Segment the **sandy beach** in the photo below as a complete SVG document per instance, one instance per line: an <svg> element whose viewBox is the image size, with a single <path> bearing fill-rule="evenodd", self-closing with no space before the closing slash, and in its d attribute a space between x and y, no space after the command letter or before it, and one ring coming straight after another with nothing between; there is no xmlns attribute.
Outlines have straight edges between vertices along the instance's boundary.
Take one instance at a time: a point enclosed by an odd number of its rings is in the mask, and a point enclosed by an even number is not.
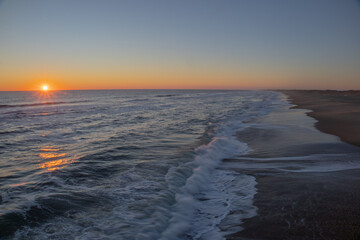
<svg viewBox="0 0 360 240"><path fill-rule="evenodd" d="M257 208L257 216L245 220L242 225L243 230L226 237L229 239L360 239L360 171L359 167L360 147L359 121L360 111L359 107L360 97L359 92L313 91L283 91L286 95L290 96L292 103L298 105L293 114L284 115L278 113L260 120L252 127L238 133L238 139L248 143L253 150L249 154L238 159L227 159L223 161L235 168L240 173L255 176L257 183L257 193L254 198L254 204ZM314 110L306 114L319 121L298 127L290 126L295 118L301 118L301 108ZM323 132L336 135L349 144L336 140L336 137L312 130L307 126L313 124ZM265 124L279 122L279 127L275 129L267 129Z"/></svg>
<svg viewBox="0 0 360 240"><path fill-rule="evenodd" d="M321 131L338 136L342 141L359 146L360 146L360 91L318 91L295 90L291 91L280 91L287 95L292 103L296 105L296 108L313 110L307 114L319 121L314 125Z"/></svg>

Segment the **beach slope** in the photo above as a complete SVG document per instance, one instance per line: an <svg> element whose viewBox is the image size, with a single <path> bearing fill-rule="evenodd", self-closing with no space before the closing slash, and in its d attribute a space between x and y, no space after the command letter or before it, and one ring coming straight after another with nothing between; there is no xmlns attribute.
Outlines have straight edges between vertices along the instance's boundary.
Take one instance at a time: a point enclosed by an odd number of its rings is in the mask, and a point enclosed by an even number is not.
<svg viewBox="0 0 360 240"><path fill-rule="evenodd" d="M296 107L291 109L285 107L251 123L250 127L238 132L237 136L240 141L247 143L252 150L247 155L232 159L225 159L224 164L242 174L254 176L257 183L256 187L257 191L253 203L257 209L257 215L244 221L241 226L244 230L227 236L226 239L286 239L290 240L319 239L360 239L360 147L360 92L314 91L282 91ZM320 131L315 129L314 124ZM311 112L303 109L313 110Z"/></svg>
<svg viewBox="0 0 360 240"><path fill-rule="evenodd" d="M315 125L320 131L338 136L343 141L360 147L360 91L334 91L326 90L328 91L314 90L290 90L281 92L288 96L291 102L296 105L295 108L306 109L312 110L312 112L306 113L318 121Z"/></svg>

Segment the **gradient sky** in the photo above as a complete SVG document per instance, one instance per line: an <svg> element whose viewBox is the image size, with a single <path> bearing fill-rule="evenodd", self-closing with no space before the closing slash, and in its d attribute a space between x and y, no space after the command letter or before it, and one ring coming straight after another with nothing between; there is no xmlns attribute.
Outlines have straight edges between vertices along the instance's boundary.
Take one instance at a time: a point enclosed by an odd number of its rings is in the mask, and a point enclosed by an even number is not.
<svg viewBox="0 0 360 240"><path fill-rule="evenodd" d="M341 89L360 89L360 2L356 0L208 0L204 1L184 0L33 0L0 0L0 90L22 90L39 89L42 83L47 83L53 89L187 88L255 89L262 88Z"/></svg>

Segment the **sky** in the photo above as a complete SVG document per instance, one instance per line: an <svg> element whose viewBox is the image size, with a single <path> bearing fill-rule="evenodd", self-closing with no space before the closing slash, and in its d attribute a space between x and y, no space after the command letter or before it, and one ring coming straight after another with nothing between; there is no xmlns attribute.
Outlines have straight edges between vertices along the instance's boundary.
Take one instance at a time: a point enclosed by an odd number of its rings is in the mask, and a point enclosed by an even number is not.
<svg viewBox="0 0 360 240"><path fill-rule="evenodd" d="M0 91L40 89L41 85L48 84L50 89L249 89L360 89L360 0L171 0L0 0Z"/></svg>

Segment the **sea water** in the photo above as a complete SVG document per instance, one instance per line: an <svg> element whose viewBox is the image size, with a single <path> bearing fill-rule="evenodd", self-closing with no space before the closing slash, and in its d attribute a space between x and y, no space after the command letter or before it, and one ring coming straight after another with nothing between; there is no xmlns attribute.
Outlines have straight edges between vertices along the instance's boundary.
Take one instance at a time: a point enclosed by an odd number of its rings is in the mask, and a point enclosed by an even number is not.
<svg viewBox="0 0 360 240"><path fill-rule="evenodd" d="M186 239L223 239L226 235L241 230L241 221L256 215L256 208L253 204L253 198L256 193L256 182L254 176L239 173L231 168L222 168L222 159L239 158L251 150L246 143L237 140L236 133L247 128L253 120L289 106L282 94L269 91L213 91L179 90L98 90L94 91L21 92L0 92L0 238L19 239Z"/></svg>

